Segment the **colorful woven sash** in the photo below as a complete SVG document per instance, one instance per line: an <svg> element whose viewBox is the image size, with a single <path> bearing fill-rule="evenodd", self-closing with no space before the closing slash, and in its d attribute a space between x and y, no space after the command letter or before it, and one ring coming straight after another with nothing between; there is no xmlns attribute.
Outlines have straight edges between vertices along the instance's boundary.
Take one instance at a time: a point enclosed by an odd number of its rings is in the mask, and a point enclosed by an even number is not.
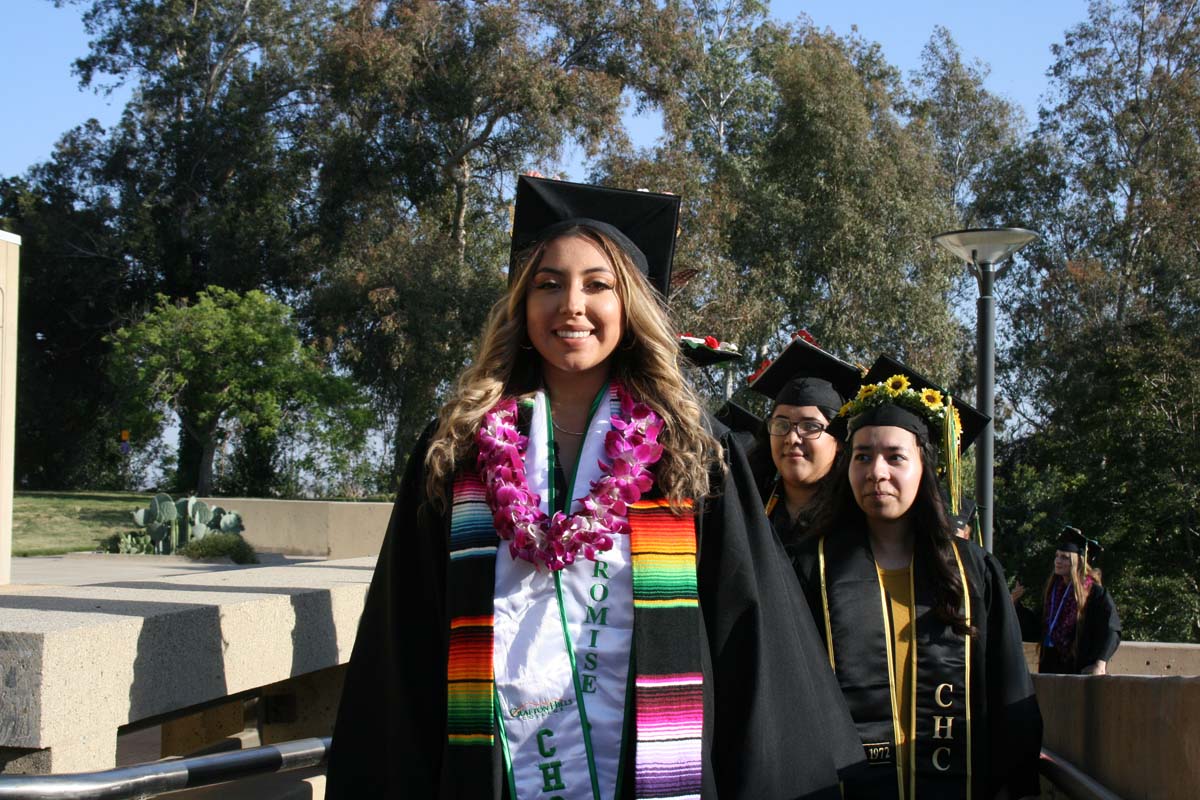
<svg viewBox="0 0 1200 800"><path fill-rule="evenodd" d="M635 787L637 797L700 798L703 714L703 676L701 670L701 621L696 582L696 535L690 500L685 514L673 514L665 500L643 500L629 507L631 558L633 564L634 642ZM495 725L492 617L496 558L500 541L495 533L481 482L474 473L461 476L454 484L451 516L448 579L449 642L448 665L448 761L444 773L448 794L458 797L487 796L492 790Z"/></svg>

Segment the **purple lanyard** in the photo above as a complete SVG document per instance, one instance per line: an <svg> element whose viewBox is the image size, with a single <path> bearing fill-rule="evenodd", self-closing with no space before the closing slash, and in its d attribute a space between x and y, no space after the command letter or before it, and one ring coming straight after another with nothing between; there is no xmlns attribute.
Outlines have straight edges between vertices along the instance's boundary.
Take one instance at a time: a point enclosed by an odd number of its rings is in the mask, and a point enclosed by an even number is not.
<svg viewBox="0 0 1200 800"><path fill-rule="evenodd" d="M1057 607L1047 628L1046 639L1046 644L1052 647L1051 634L1055 628L1065 602L1067 594L1071 587L1068 585L1064 584L1064 590L1058 601Z"/></svg>

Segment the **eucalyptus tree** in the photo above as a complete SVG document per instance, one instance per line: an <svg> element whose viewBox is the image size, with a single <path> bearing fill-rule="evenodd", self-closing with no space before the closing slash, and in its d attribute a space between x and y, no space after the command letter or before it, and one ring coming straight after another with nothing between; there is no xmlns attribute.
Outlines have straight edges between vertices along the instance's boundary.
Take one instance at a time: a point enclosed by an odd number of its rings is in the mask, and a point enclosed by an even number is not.
<svg viewBox="0 0 1200 800"><path fill-rule="evenodd" d="M159 292L174 298L192 297L210 283L242 290L261 287L285 296L305 286L307 262L297 257L306 232L312 169L311 152L296 144L303 139L318 88L312 80L316 53L337 2L333 0L222 0L131 3L124 0L56 0L79 8L92 41L74 65L82 86L103 92L120 83L132 86L132 98L110 131L90 122L67 134L51 161L27 175L20 221L30 234L22 301L39 314L22 330L37 331L56 346L57 370L50 368L40 341L26 342L26 353L45 361L24 372L19 472L46 475L49 463L92 460L70 444L101 437L102 446L86 449L109 465L121 423L112 402L119 389L107 383L103 335L140 314ZM66 352L78 353L79 381L96 388L87 394L61 392L63 359ZM87 289L88 276L77 270L87 252L104 268L93 274L102 290ZM193 437L180 437L180 464L198 464ZM98 463L64 480L92 483L109 469ZM59 312L77 307L81 298L100 299L84 314ZM89 215L104 217L101 229L77 224ZM46 431L52 419L68 426L61 436ZM190 408L183 404L184 427L195 424ZM78 342L68 352L63 342Z"/></svg>
<svg viewBox="0 0 1200 800"><path fill-rule="evenodd" d="M975 225L973 203L976 190L986 171L1003 150L1020 142L1026 123L1023 113L1015 104L987 89L986 82L990 74L990 67L979 59L966 60L948 29L938 25L922 50L919 67L911 76L909 97L902 105L903 111L926 129L941 167L943 193L957 214L956 225L965 228Z"/></svg>
<svg viewBox="0 0 1200 800"><path fill-rule="evenodd" d="M1041 546L1022 548L1013 558L1040 557L1047 563L1055 525L1067 520L1102 539L1108 548L1104 572L1131 633L1145 637L1200 641L1200 529L1195 510L1200 499L1200 417L1193 381L1200 364L1200 283L1194 266L1199 242L1200 195L1195 180L1200 166L1200 10L1191 2L1096 2L1055 48L1050 99L1034 137L997 162L977 204L982 217L999 223L1037 218L1046 238L1018 262L1007 300L1012 320L1005 375L1011 406L1026 419L1025 435L1010 455L1009 473L1026 491L1012 493L1011 523ZM1030 480L1021 481L1021 465L1055 476L1051 492L1030 490Z"/></svg>
<svg viewBox="0 0 1200 800"><path fill-rule="evenodd" d="M764 333L807 328L823 346L869 363L878 352L889 352L932 374L946 374L962 339L947 302L955 267L933 253L928 236L951 223L954 213L938 189L942 178L935 153L898 111L904 95L899 73L884 59L878 47L855 38L841 39L805 26L776 57L771 75L781 99L740 193L745 199L732 236L733 253L774 313L764 321Z"/></svg>
<svg viewBox="0 0 1200 800"><path fill-rule="evenodd" d="M306 313L329 347L367 387L395 420L396 463L400 467L414 435L431 416L450 379L462 369L489 303L499 294L507 260L508 198L520 170L544 168L573 140L592 153L604 142L621 135L622 96L643 56L642 41L651 34L670 37L671 10L631 0L544 0L500 3L359 0L340 18L330 37L321 72L332 98L324 112L320 183L321 247L313 253L323 277Z"/></svg>
<svg viewBox="0 0 1200 800"><path fill-rule="evenodd" d="M115 233L118 211L110 196L90 178L103 161L104 141L99 126L91 122L63 135L50 159L30 169L24 177L0 179L0 228L21 234L20 311L17 321L17 406L15 440L15 482L20 487L36 489L92 488L127 489L130 459L121 453L119 435L124 426L116 407L118 390L106 378L102 365L109 350L102 337L121 321L121 310L143 288L127 274L121 243Z"/></svg>

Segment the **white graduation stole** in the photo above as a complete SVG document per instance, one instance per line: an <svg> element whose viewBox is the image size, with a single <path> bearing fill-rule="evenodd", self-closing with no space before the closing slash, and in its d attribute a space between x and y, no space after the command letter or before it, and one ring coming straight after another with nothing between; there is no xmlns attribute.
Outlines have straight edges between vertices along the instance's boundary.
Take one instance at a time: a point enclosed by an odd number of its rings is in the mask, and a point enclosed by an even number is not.
<svg viewBox="0 0 1200 800"><path fill-rule="evenodd" d="M633 627L632 578L629 536L615 535L613 548L591 563L580 553L575 563L556 573L510 556L507 546L498 548L495 578L493 658L500 727L513 799L613 798L620 779L620 762ZM524 465L531 490L540 497L542 510L550 515L548 502L552 480L548 400L542 391L537 392ZM576 499L587 495L592 481L602 477L598 462L604 459L604 439L610 428L615 396L610 388L589 422L568 510L573 513L582 509Z"/></svg>

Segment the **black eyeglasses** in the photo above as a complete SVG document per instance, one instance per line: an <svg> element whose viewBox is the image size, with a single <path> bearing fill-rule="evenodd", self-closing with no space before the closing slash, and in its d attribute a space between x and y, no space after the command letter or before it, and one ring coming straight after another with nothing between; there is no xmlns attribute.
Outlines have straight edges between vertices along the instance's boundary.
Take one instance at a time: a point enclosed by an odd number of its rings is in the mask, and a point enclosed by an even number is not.
<svg viewBox="0 0 1200 800"><path fill-rule="evenodd" d="M826 430L826 426L813 420L805 420L794 422L784 417L776 416L767 420L767 430L770 435L780 437L786 436L794 429L799 437L805 439L814 439L818 437Z"/></svg>

